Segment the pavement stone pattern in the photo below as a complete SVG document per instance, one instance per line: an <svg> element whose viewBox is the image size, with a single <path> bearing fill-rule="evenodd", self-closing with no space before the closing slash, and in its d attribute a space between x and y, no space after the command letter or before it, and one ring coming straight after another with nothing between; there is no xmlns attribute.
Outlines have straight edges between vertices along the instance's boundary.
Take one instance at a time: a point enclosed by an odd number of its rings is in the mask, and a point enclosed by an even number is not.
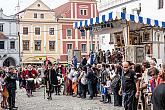
<svg viewBox="0 0 165 110"><path fill-rule="evenodd" d="M100 99L100 97L94 98L94 100L81 99L76 97L60 95L60 96L53 94L52 93L52 98L54 99L50 100L44 99L44 89L42 88L33 93L34 97L30 97L30 98L27 97L25 89L18 89L16 95L16 106L18 106L18 110L124 110L124 108L120 107L114 107L113 104L104 104L99 101Z"/></svg>

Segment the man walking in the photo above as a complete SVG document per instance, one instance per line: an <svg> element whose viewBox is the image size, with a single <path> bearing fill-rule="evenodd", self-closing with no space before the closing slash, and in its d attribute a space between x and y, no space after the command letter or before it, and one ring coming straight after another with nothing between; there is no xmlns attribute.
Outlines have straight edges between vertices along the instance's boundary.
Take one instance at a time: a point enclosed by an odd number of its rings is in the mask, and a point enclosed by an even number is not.
<svg viewBox="0 0 165 110"><path fill-rule="evenodd" d="M128 62L124 62L123 65L123 69L124 71L122 77L122 87L121 87L123 91L124 99L124 106L125 110L137 110L136 99L136 97L138 97L140 92L139 91L139 87L137 83L136 85L136 79L137 81L136 74L133 70L129 69L129 65L130 66ZM120 89L119 94L121 94L121 90Z"/></svg>

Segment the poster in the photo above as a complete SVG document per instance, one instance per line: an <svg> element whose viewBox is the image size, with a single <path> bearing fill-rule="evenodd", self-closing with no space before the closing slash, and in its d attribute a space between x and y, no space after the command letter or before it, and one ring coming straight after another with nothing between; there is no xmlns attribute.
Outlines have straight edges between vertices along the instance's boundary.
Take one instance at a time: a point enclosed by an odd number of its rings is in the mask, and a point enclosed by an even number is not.
<svg viewBox="0 0 165 110"><path fill-rule="evenodd" d="M136 63L142 63L144 61L145 57L145 48L143 47L136 47Z"/></svg>
<svg viewBox="0 0 165 110"><path fill-rule="evenodd" d="M78 61L79 64L81 61L81 50L73 50L73 56L77 56L76 57Z"/></svg>

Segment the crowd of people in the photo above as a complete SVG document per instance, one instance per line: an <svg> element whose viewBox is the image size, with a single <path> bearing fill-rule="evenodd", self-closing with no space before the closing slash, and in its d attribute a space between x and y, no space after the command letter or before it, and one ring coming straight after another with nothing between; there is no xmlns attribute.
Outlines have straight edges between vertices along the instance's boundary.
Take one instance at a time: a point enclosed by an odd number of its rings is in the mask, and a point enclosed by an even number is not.
<svg viewBox="0 0 165 110"><path fill-rule="evenodd" d="M157 69L156 64L156 60L151 58L151 61L145 61L140 64L135 64L129 61L125 62L113 62L115 63L109 62L101 62L97 63L93 60L95 62L88 61L84 56L80 64L81 65L77 65L73 58L73 64L65 66L64 65L48 63L48 64L42 67L34 66L29 65L24 67L6 67L0 68L0 89L3 99L1 103L1 107L5 108L9 108L10 110L17 109L15 105L16 85L16 81L19 81L19 87L25 89L29 98L33 96L33 92L42 85L44 85L44 98L47 93L47 99L52 101L52 94L54 93L57 95L64 95L71 96L84 99L92 100L96 97L100 97L101 95L100 102L103 103L112 104L115 106L120 107L124 106L125 110L135 110L139 109L146 110L153 108L153 110L165 110L165 97L164 93L165 69L165 64L162 64L160 69ZM114 99L112 102L112 94Z"/></svg>

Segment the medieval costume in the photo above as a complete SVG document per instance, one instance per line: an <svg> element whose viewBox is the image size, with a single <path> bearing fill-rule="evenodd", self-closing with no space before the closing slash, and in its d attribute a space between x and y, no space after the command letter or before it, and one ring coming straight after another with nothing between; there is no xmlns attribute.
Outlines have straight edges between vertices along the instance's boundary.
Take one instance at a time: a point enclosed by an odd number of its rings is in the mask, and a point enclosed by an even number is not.
<svg viewBox="0 0 165 110"><path fill-rule="evenodd" d="M47 99L52 100L51 94L53 93L54 87L52 86L58 85L57 74L55 70L56 69L53 69L49 67L49 69L48 67L45 71L45 80L46 90L48 97Z"/></svg>
<svg viewBox="0 0 165 110"><path fill-rule="evenodd" d="M34 72L30 67L27 71L26 69L26 85L27 95L28 97L33 96L32 93L34 89L34 80L36 76L36 72Z"/></svg>

